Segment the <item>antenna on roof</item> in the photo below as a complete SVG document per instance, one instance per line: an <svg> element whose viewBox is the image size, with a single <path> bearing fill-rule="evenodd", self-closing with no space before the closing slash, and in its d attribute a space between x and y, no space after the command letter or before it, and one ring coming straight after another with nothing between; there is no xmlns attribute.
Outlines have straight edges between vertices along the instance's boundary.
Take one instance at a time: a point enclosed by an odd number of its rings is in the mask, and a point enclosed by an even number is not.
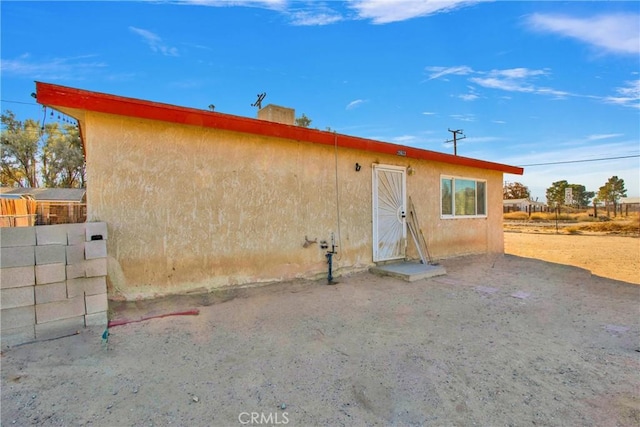
<svg viewBox="0 0 640 427"><path fill-rule="evenodd" d="M261 104L262 102L266 96L266 92L261 93L263 94L257 94L257 98L258 97L255 103L251 104L251 106L258 107L258 109L262 109Z"/></svg>

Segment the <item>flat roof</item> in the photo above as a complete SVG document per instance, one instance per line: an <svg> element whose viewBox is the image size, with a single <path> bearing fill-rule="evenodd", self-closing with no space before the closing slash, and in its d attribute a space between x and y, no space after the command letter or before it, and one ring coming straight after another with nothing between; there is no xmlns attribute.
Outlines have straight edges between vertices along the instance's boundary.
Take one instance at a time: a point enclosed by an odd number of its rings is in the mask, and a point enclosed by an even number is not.
<svg viewBox="0 0 640 427"><path fill-rule="evenodd" d="M498 171L512 174L523 175L524 169L520 167L427 150L320 130L215 112L113 95L46 83L36 81L36 93L38 103L55 109L68 108L189 125L293 140L400 156L404 157Z"/></svg>

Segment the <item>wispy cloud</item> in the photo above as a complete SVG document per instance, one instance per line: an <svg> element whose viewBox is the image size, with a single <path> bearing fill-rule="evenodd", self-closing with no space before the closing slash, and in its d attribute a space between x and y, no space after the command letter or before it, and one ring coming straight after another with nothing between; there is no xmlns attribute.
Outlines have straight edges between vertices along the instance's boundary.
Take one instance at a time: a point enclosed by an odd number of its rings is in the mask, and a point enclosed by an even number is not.
<svg viewBox="0 0 640 427"><path fill-rule="evenodd" d="M356 0L348 3L349 7L355 10L360 19L367 19L376 24L384 24L412 19L449 11L477 3L479 1L457 0L444 0L440 1L422 0Z"/></svg>
<svg viewBox="0 0 640 427"><path fill-rule="evenodd" d="M475 94L461 94L463 95L458 95L458 98L462 99L464 101L473 101L479 98L479 96Z"/></svg>
<svg viewBox="0 0 640 427"><path fill-rule="evenodd" d="M640 54L640 14L605 14L586 18L549 14L537 14L527 16L527 23L529 27L537 31L553 33L563 36L573 38L607 52L621 54L629 54L636 55Z"/></svg>
<svg viewBox="0 0 640 427"><path fill-rule="evenodd" d="M486 88L499 89L506 91L525 92L537 92L537 88L529 81L539 76L541 76L549 74L548 70L535 70L524 68L512 68L514 69L492 70L487 73L481 73L483 77L471 77L470 81Z"/></svg>
<svg viewBox="0 0 640 427"><path fill-rule="evenodd" d="M342 20L341 16L337 14L325 13L316 13L308 11L299 11L291 13L291 24L298 26L319 26L331 24Z"/></svg>
<svg viewBox="0 0 640 427"><path fill-rule="evenodd" d="M430 73L428 80L442 79L448 81L448 76L467 76L468 81L484 88L511 92L526 93L551 97L557 99L564 99L568 97L577 97L588 98L611 104L615 104L625 107L640 109L640 79L625 82L623 86L615 88L615 94L607 97L574 93L539 85L538 81L542 78L548 78L552 75L550 69L533 69L522 67L503 69L496 69L488 71L475 70L470 67L462 65L453 67L428 66L424 69ZM469 93L455 96L465 101L473 101L480 98L473 86L469 86Z"/></svg>
<svg viewBox="0 0 640 427"><path fill-rule="evenodd" d="M351 102L346 106L346 110L351 110L358 107L362 104L368 101L360 99L358 99Z"/></svg>
<svg viewBox="0 0 640 427"><path fill-rule="evenodd" d="M449 116L451 117L451 118L462 121L469 122L473 122L477 119L476 118L474 114L454 114Z"/></svg>
<svg viewBox="0 0 640 427"><path fill-rule="evenodd" d="M614 134L598 134L590 135L586 137L587 140L592 141L607 139L615 138L619 137L624 136L624 134L616 133Z"/></svg>
<svg viewBox="0 0 640 427"><path fill-rule="evenodd" d="M320 26L332 24L343 20L344 19L342 15L322 2L310 2L308 3L295 3L289 13L291 24L298 26Z"/></svg>
<svg viewBox="0 0 640 427"><path fill-rule="evenodd" d="M180 4L193 5L217 7L236 6L257 7L281 10L288 4L288 0L178 0L174 3Z"/></svg>
<svg viewBox="0 0 640 427"><path fill-rule="evenodd" d="M469 93L465 94L457 95L458 98L468 102L473 101L480 98L480 97L476 92L476 88L473 86L468 86Z"/></svg>
<svg viewBox="0 0 640 427"><path fill-rule="evenodd" d="M69 57L63 57L51 58L40 60L32 59L29 54L24 54L15 59L0 59L0 68L4 74L37 79L62 80L82 80L88 75L96 72L96 70L105 68L107 66L104 62L89 60L97 55L88 55Z"/></svg>
<svg viewBox="0 0 640 427"><path fill-rule="evenodd" d="M625 86L617 88L616 89L617 96L611 96L603 98L604 102L613 104L617 104L622 106L640 109L640 80L636 80L634 81L629 81L625 83Z"/></svg>
<svg viewBox="0 0 640 427"><path fill-rule="evenodd" d="M437 113L433 112L424 112L421 114L429 116L431 115L435 115Z"/></svg>
<svg viewBox="0 0 640 427"><path fill-rule="evenodd" d="M466 75L471 74L474 72L472 68L467 66L441 67L442 66L429 66L424 68L426 72L430 73L427 80L439 79L448 75Z"/></svg>
<svg viewBox="0 0 640 427"><path fill-rule="evenodd" d="M315 26L332 24L346 19L369 20L375 24L384 24L412 19L450 11L489 0L351 0L344 2L349 11L344 15L327 7L332 2L300 2L292 0L174 0L173 3L188 5L219 7L239 6L264 8L279 11L291 17L291 24L299 26Z"/></svg>
<svg viewBox="0 0 640 427"><path fill-rule="evenodd" d="M161 37L151 31L131 26L130 25L129 30L138 35L142 37L144 41L148 44L152 51L161 53L162 55L169 56L179 56L178 49L174 47L171 47L163 43Z"/></svg>

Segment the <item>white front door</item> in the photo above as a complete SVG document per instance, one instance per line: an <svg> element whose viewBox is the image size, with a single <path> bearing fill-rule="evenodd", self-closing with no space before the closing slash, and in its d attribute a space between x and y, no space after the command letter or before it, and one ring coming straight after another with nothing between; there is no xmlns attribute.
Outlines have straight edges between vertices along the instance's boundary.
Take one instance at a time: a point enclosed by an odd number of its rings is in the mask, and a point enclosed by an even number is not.
<svg viewBox="0 0 640 427"><path fill-rule="evenodd" d="M373 261L377 262L405 258L406 238L405 218L406 214L406 168L394 166L374 165L373 172Z"/></svg>

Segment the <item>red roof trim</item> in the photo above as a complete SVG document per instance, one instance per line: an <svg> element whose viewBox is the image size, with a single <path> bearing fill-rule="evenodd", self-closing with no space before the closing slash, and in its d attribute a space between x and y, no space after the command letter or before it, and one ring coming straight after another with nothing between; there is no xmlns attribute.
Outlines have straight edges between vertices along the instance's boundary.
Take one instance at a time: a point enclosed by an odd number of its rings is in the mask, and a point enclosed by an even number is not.
<svg viewBox="0 0 640 427"><path fill-rule="evenodd" d="M112 95L45 83L36 82L37 102L50 107L64 107L139 118L220 129L237 132L268 136L328 145L336 144L340 147L356 149L417 159L428 160L452 164L499 171L506 173L522 175L524 170L520 167L513 166L399 145L346 135L232 115Z"/></svg>

